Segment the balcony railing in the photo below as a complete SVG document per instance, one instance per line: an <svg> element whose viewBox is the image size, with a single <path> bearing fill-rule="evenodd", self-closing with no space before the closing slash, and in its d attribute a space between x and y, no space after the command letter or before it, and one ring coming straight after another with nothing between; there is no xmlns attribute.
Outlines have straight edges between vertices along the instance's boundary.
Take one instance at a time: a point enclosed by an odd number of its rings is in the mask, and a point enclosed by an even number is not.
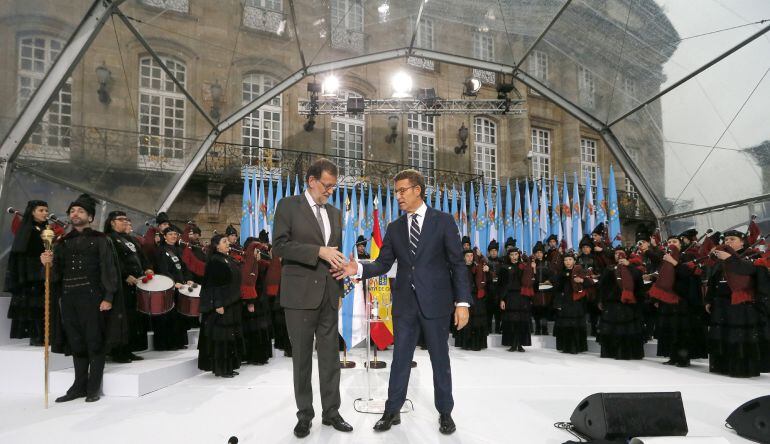
<svg viewBox="0 0 770 444"><path fill-rule="evenodd" d="M364 52L366 40L366 35L364 32L351 29L339 26L332 29L331 42L331 48L340 49L360 54Z"/></svg>
<svg viewBox="0 0 770 444"><path fill-rule="evenodd" d="M145 4L145 5L157 8L169 10L185 14L189 14L189 0L141 0L141 3Z"/></svg>
<svg viewBox="0 0 770 444"><path fill-rule="evenodd" d="M273 34L282 35L286 28L286 14L281 12L263 8L258 1L252 0L247 0L244 5L242 22L243 26L252 29Z"/></svg>

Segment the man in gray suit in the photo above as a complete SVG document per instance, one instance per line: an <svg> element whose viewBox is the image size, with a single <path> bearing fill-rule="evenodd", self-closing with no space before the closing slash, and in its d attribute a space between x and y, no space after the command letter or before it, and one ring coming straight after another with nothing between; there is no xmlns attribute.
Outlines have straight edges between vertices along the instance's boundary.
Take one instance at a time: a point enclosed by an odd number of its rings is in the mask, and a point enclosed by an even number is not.
<svg viewBox="0 0 770 444"><path fill-rule="evenodd" d="M336 187L338 171L336 165L327 159L322 158L314 162L308 169L306 175L307 189L303 194L283 198L278 204L275 215L273 252L282 259L282 269L280 302L285 311L286 322L293 351L293 379L298 421L293 433L301 439L309 435L312 419L315 415L312 404L313 395L311 382L313 343L315 337L318 356L320 391L322 403L322 424L331 426L340 431L349 432L354 429L339 415L340 400L339 385L340 379L338 321L338 302L343 293L343 285L331 275L330 270L339 268L346 259L338 248L342 242L342 220L340 210L326 204Z"/></svg>

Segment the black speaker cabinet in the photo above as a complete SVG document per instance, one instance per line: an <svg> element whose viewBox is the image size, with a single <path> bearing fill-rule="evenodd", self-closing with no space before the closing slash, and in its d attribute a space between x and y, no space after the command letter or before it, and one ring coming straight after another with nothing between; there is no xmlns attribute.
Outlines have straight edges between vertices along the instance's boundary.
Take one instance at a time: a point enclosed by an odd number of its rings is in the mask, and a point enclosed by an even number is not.
<svg viewBox="0 0 770 444"><path fill-rule="evenodd" d="M770 443L770 396L763 396L747 402L736 409L726 420L727 424L735 430L738 435L753 441L763 443Z"/></svg>
<svg viewBox="0 0 770 444"><path fill-rule="evenodd" d="M585 398L575 409L570 420L578 432L592 439L604 439L609 440L642 436L687 436L688 430L684 409L680 392L659 392L655 393L596 393Z"/></svg>

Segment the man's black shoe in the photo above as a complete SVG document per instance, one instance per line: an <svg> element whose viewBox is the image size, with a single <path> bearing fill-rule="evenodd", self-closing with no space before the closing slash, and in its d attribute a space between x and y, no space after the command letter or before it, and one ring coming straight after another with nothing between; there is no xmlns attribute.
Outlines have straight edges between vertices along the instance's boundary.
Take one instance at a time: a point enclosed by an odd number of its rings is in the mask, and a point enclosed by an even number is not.
<svg viewBox="0 0 770 444"><path fill-rule="evenodd" d="M375 431L381 432L389 430L393 425L397 425L401 423L400 417L400 413L389 413L385 412L379 421L378 420L374 427Z"/></svg>
<svg viewBox="0 0 770 444"><path fill-rule="evenodd" d="M86 397L85 402L90 403L95 402L100 400L100 396L98 395L90 395Z"/></svg>
<svg viewBox="0 0 770 444"><path fill-rule="evenodd" d="M332 426L335 430L343 432L349 432L353 431L353 427L349 424L339 415L329 419L323 419L322 422L323 425Z"/></svg>
<svg viewBox="0 0 770 444"><path fill-rule="evenodd" d="M66 394L60 397L55 400L56 403L61 403L71 401L75 399L81 398L86 396L86 394L84 393L66 393Z"/></svg>
<svg viewBox="0 0 770 444"><path fill-rule="evenodd" d="M295 436L299 438L303 438L309 435L311 426L311 422L304 420L299 420L293 431Z"/></svg>
<svg viewBox="0 0 770 444"><path fill-rule="evenodd" d="M133 353L129 353L129 359L132 361L139 361L144 360L144 357L137 355Z"/></svg>
<svg viewBox="0 0 770 444"><path fill-rule="evenodd" d="M440 426L439 431L443 434L448 435L453 433L456 431L456 427L450 413L440 414L439 421Z"/></svg>

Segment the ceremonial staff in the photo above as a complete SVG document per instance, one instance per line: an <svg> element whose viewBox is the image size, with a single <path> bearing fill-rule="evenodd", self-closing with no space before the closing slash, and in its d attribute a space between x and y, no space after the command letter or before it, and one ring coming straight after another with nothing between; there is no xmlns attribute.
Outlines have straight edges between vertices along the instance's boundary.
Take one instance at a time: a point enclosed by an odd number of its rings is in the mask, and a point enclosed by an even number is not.
<svg viewBox="0 0 770 444"><path fill-rule="evenodd" d="M44 396L45 408L48 409L49 379L49 355L50 333L50 289L51 267L51 263L45 263L45 290L44 313ZM46 224L46 228L42 231L41 236L46 253L52 251L52 245L54 238L54 233L50 226Z"/></svg>

